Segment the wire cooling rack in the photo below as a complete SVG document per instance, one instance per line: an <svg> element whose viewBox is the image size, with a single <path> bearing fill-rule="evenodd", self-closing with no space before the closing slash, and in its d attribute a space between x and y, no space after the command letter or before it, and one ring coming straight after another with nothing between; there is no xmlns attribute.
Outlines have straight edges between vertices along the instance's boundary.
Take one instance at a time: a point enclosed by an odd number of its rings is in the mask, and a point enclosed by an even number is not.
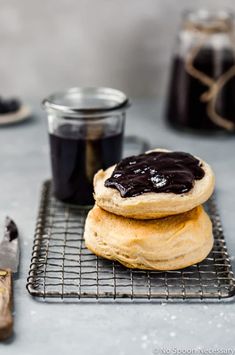
<svg viewBox="0 0 235 355"><path fill-rule="evenodd" d="M31 295L46 299L81 300L123 300L139 300L143 302L162 300L209 300L219 300L233 297L235 293L235 281L225 243L222 229L214 197L209 200L206 207L212 220L215 241L213 249L209 256L202 262L191 267L181 270L164 272L152 271L132 270L124 267L117 262L108 261L94 255L85 247L83 239L83 231L85 219L88 211L77 207L65 205L54 198L52 194L50 180L43 184L40 207L37 221L30 268L27 283L27 289Z"/></svg>

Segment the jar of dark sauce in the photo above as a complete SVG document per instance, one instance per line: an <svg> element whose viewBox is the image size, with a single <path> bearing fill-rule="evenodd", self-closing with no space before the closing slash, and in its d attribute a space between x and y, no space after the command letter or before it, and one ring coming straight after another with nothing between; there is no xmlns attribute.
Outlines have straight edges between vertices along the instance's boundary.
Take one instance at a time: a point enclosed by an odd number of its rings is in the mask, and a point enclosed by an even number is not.
<svg viewBox="0 0 235 355"><path fill-rule="evenodd" d="M91 205L94 203L93 196L93 178L95 173L100 169L105 169L119 161L122 157L123 135L126 109L129 107L129 101L125 94L117 90L106 88L89 88L74 88L66 91L53 94L43 100L43 105L48 115L49 135L54 195L60 200L67 203L79 205Z"/></svg>
<svg viewBox="0 0 235 355"><path fill-rule="evenodd" d="M224 131L235 132L235 40L233 28L233 15L228 11L211 12L204 10L200 10L184 13L182 27L178 35L177 44L173 59L166 113L168 122L173 126L180 129L185 128L208 132L217 131Z"/></svg>

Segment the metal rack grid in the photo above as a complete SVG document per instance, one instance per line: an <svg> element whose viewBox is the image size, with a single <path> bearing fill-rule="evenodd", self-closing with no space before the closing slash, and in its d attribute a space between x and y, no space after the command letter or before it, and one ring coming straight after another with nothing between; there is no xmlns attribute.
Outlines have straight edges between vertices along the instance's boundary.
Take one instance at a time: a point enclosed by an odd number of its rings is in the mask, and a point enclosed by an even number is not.
<svg viewBox="0 0 235 355"><path fill-rule="evenodd" d="M87 210L65 205L54 198L51 192L51 183L48 181L43 184L40 208L37 221L32 256L27 285L27 289L32 296L37 296L46 299L53 299L92 300L139 300L143 302L165 300L219 300L232 297L235 293L235 281L225 243L221 224L214 198L209 199L206 207L212 220L215 241L213 249L209 256L201 263L182 270L165 272L133 270L125 268L117 262L109 261L96 256L86 249L83 239L83 228Z"/></svg>

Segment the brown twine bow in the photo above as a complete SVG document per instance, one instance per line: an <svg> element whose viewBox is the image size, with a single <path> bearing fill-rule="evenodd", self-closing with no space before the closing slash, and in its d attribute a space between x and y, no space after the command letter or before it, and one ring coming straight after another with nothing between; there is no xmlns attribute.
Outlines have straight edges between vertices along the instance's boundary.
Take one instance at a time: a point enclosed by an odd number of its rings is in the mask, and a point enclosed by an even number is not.
<svg viewBox="0 0 235 355"><path fill-rule="evenodd" d="M194 61L196 57L208 39L211 35L217 32L227 32L231 39L231 42L234 43L231 28L229 24L223 21L216 21L212 26L208 27L203 26L198 24L186 23L186 29L191 30L195 32L200 32L201 38L196 46L192 48L191 52L188 55L185 66L186 66L186 71L193 77L197 79L206 86L208 86L208 90L201 95L200 100L202 102L207 102L207 112L208 116L214 124L227 130L232 131L235 129L235 124L226 118L219 115L216 111L216 103L219 92L223 87L235 74L235 64L224 73L217 79L212 78L194 67Z"/></svg>

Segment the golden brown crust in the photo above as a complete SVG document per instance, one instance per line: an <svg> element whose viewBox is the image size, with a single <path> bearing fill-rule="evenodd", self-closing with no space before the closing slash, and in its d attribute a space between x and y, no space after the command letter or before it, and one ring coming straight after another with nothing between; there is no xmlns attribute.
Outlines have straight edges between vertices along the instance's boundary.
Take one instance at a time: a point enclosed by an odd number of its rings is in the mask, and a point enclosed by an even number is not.
<svg viewBox="0 0 235 355"><path fill-rule="evenodd" d="M196 180L193 188L188 192L180 195L172 193L145 193L139 196L123 198L120 194L119 191L113 188L108 188L104 186L105 180L110 177L114 169L114 166L104 171L102 170L98 171L94 178L94 197L98 206L112 213L126 217L140 219L151 219L160 218L181 213L188 211L205 202L211 195L214 189L215 180L213 172L210 166L205 162L198 158L201 162L206 175L200 180ZM163 149L155 149L155 151L163 151Z"/></svg>
<svg viewBox="0 0 235 355"><path fill-rule="evenodd" d="M212 227L210 219L201 206L183 214L154 220L140 220L130 219L115 215L95 206L89 213L86 222L84 235L86 246L94 253L105 258L118 261L127 267L154 270L174 270L183 268L194 264L203 260L209 254L213 244Z"/></svg>

